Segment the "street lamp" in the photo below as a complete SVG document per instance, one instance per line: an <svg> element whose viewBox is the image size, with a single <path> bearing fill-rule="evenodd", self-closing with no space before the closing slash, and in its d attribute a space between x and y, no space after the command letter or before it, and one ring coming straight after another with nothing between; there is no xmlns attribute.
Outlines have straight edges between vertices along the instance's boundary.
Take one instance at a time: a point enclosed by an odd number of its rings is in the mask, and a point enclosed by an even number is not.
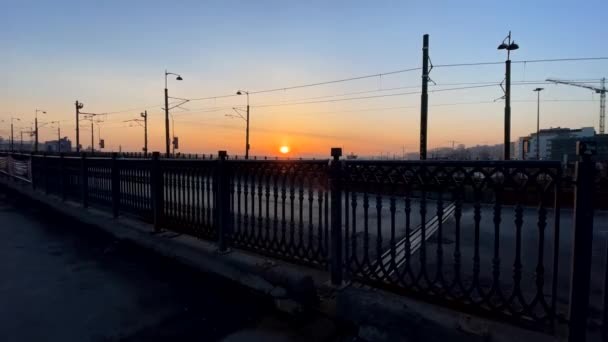
<svg viewBox="0 0 608 342"><path fill-rule="evenodd" d="M169 109L168 98L169 100L167 84L168 75L173 75L177 76L175 80L182 81L183 79L181 75L165 71L165 87L164 91L165 99L165 122L166 144L166 155L169 156L170 154L170 147L169 124Z"/></svg>
<svg viewBox="0 0 608 342"><path fill-rule="evenodd" d="M532 91L538 92L537 93L537 132L536 141L537 149L536 147L537 160L540 160L540 131L539 127L540 115L540 92L545 89L543 88L537 88Z"/></svg>
<svg viewBox="0 0 608 342"><path fill-rule="evenodd" d="M247 91L239 90L235 93L238 95L246 94L247 99L246 116L246 120L245 118L246 124L246 142L245 155L245 159L248 159L249 155L250 146L249 141L250 119L250 111L249 96L249 92Z"/></svg>
<svg viewBox="0 0 608 342"><path fill-rule="evenodd" d="M35 142L34 151L37 152L38 152L38 143L39 139L38 128L38 123L37 116L38 112L41 112L42 114L46 114L46 111L37 109L35 109L35 132L34 130L35 138Z"/></svg>
<svg viewBox="0 0 608 342"><path fill-rule="evenodd" d="M507 50L507 59L505 63L506 70L505 75L505 81L506 85L505 90L505 98L504 121L504 159L509 161L510 157L510 142L511 110L510 105L511 71L511 67L510 52L519 48L515 41L511 41L511 30L508 35L498 47L498 50Z"/></svg>

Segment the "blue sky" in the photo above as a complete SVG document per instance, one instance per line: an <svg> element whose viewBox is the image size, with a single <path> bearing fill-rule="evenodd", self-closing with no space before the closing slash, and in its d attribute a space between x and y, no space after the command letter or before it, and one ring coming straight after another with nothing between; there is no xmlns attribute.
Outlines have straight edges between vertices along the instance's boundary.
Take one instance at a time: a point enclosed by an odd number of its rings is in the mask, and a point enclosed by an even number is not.
<svg viewBox="0 0 608 342"><path fill-rule="evenodd" d="M239 89L259 90L382 72L419 66L422 34L430 34L432 63L437 64L504 60L504 53L495 49L510 29L521 48L511 58L518 60L546 58L608 56L603 22L608 9L607 1L512 1L507 3L495 1L49 1L3 1L0 16L0 72L3 79L0 119L16 115L31 121L35 108L45 108L53 120L65 120L66 134L73 135L73 102L79 98L91 112L105 112L135 108L139 109L108 117L103 127L111 147L138 148L134 130L120 123L137 115L141 109L150 105L153 148L162 146L162 112L152 106L162 104L163 69L183 74L184 82L169 84L172 96L191 98L230 94ZM252 123L252 132L267 141L306 141L306 145L342 144L364 153L416 149L419 96L311 106L290 106L264 112L260 109ZM431 108L430 145L441 146L453 139L467 144L500 142L502 104ZM195 114L195 109L217 106L243 105L243 98L231 98L222 102L188 104L192 114L176 119L176 128L180 128L185 150L212 152L224 147L240 149L241 123L224 118L225 111ZM574 99L588 102L546 103L545 126L597 126L598 98L586 91L560 86L546 86L546 99ZM253 97L253 105L301 98L420 84L419 72ZM607 75L608 61L514 65L513 81L555 78L596 79ZM504 70L499 66L437 69L430 74L437 84L502 80ZM494 88L431 95L430 105L457 102L489 101L502 95ZM513 137L529 133L535 126L535 103L514 103ZM413 106L407 110L361 112L335 115L313 114L382 107ZM514 88L514 100L526 101L535 99L530 89ZM195 136L196 132L210 133L203 142ZM325 136L324 140L310 143L315 134ZM302 146L301 153L319 152ZM6 136L6 127L0 127L0 136ZM458 125L465 120L476 124Z"/></svg>

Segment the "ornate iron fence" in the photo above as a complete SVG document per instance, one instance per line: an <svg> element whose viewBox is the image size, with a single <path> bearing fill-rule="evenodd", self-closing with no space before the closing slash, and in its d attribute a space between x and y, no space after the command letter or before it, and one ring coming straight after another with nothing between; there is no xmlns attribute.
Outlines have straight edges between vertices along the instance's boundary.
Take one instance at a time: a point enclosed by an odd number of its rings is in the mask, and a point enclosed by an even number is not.
<svg viewBox="0 0 608 342"><path fill-rule="evenodd" d="M327 169L327 161L238 161L230 160L227 164L230 175L230 205L233 229L230 240L233 245L292 261L320 266L327 264L328 256L329 209Z"/></svg>
<svg viewBox="0 0 608 342"><path fill-rule="evenodd" d="M605 178L599 177L587 154L572 173L558 162L542 161L374 161L340 160L341 149L332 149L333 160L229 160L223 151L217 159L163 159L155 152L152 159L78 156L32 156L32 186L62 198L113 210L114 217L126 213L154 223L155 229L163 228L217 242L222 252L231 246L318 268L329 268L332 282L339 286L344 278L464 310L497 316L537 327L551 327L568 310L571 331L584 331L588 308L593 209L592 200L605 185ZM563 225L574 226L574 230L560 231Z"/></svg>
<svg viewBox="0 0 608 342"><path fill-rule="evenodd" d="M540 323L552 323L556 316L557 284L559 265L561 166L559 162L381 162L347 161L343 163L344 195L344 243L347 272L360 281L400 292L411 293L448 304Z"/></svg>
<svg viewBox="0 0 608 342"><path fill-rule="evenodd" d="M161 160L160 165L160 170L162 177L163 200L162 211L162 225L172 230L211 240L217 240L217 232L214 226L215 207L214 198L215 194L214 175L217 161L211 160Z"/></svg>

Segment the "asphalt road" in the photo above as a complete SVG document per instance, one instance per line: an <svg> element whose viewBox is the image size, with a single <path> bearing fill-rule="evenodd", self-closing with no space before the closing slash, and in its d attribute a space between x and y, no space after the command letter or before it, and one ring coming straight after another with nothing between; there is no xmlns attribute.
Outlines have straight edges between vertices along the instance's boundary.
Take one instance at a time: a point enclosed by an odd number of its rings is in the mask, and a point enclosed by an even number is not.
<svg viewBox="0 0 608 342"><path fill-rule="evenodd" d="M255 340L300 340L283 327L268 302L235 285L198 273L125 242L120 242L89 227L39 209L22 200L10 198L0 190L0 335L5 342L20 341L210 341L226 339L230 341Z"/></svg>

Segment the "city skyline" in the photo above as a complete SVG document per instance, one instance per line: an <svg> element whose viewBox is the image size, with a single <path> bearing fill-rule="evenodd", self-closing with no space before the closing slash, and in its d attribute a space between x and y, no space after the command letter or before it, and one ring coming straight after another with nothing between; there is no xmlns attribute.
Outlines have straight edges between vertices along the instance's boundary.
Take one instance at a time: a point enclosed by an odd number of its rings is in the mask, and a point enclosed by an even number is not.
<svg viewBox="0 0 608 342"><path fill-rule="evenodd" d="M61 120L63 134L75 142L74 100L84 102L86 112L109 113L100 129L108 150L140 151L143 146L143 131L122 121L137 118L146 108L150 114L150 151L164 151L163 70L182 74L184 81L169 80L169 96L190 99L231 95L240 89L258 91L421 67L422 34L430 33L430 58L435 67L429 76L438 85L429 87L429 149L446 146L451 139L468 145L502 143L503 108L502 91L497 84L504 78L504 64L455 67L438 67L447 64L505 61L505 54L495 49L510 29L520 48L512 54L513 61L582 57L607 57L607 49L598 44L603 35L591 30L594 19L607 5L600 2L578 6L554 8L540 19L547 25L536 25L543 6L529 8L519 1L500 11L501 16L484 17L500 10L492 4L428 6L385 3L368 7L365 3L319 4L315 7L282 6L277 2L267 2L262 6L209 4L205 11L195 3L179 2L173 8L154 3L144 6L110 3L106 6L72 3L73 9L45 4L12 6L3 17L7 29L0 36L9 43L3 66L7 88L1 96L0 135L7 137L7 119L17 115L27 127L38 107L49 113L38 117L42 121ZM419 150L420 70L404 72L320 86L251 95L251 155L277 155L281 146L290 146L292 156L327 155L330 146L343 146L345 151L373 155L379 151L400 154L404 146L408 152ZM175 135L180 137L181 153L212 153L224 148L231 154L244 154L244 123L224 116L246 103L243 95L187 102L182 110L174 109ZM512 123L511 142L536 129L535 83L550 78L596 80L604 76L608 60L513 64ZM589 91L561 85L546 85L541 97L541 128L598 126L599 96ZM91 22L78 16L71 22L63 20L68 16L93 10L98 14ZM81 145L88 146L91 137L88 124L81 129ZM40 141L53 139L55 131L40 128ZM576 22L582 36L562 24L567 20ZM170 13L165 26L155 23L163 11ZM474 88L444 91L484 82L493 83ZM32 28L20 24L25 18L34 19ZM442 25L434 25L430 19L442 20ZM467 15L475 18L477 22L466 22ZM355 18L365 18L361 26ZM309 27L312 19L319 25ZM349 16L338 16L344 10Z"/></svg>

